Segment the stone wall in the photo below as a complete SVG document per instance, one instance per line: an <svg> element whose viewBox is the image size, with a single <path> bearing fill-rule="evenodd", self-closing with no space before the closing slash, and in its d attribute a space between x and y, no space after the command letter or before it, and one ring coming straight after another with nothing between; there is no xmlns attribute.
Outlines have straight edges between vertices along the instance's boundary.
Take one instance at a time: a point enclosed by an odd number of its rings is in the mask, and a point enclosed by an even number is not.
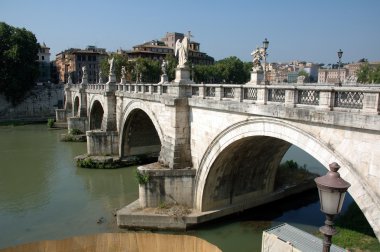
<svg viewBox="0 0 380 252"><path fill-rule="evenodd" d="M49 118L56 118L55 110L63 106L63 85L58 85L53 84L49 86L37 86L31 90L25 99L21 104L14 106L10 103L6 101L6 98L2 95L0 95L0 122L11 121L33 121L46 120Z"/></svg>

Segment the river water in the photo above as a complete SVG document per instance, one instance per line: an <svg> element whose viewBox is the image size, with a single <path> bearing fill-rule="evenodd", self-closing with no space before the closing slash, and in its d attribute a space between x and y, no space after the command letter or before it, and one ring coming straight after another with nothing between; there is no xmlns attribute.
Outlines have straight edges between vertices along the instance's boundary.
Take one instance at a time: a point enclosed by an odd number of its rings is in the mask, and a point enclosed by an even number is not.
<svg viewBox="0 0 380 252"><path fill-rule="evenodd" d="M138 199L138 185L134 176L136 167L130 167L112 170L97 170L77 168L73 160L75 156L86 153L86 143L70 143L60 142L59 137L66 130L49 130L46 125L27 125L23 126L6 126L0 127L0 248L37 240L60 239L73 236L105 232L127 232L117 228L114 214L116 210ZM323 225L324 217L319 210L318 196L316 191L310 191L298 196L271 204L205 224L195 229L183 233L200 237L216 245L224 251L260 251L262 231L269 228L285 222L309 232L316 232L319 226ZM318 162L297 148L292 147L284 159L292 159L301 164L305 164L314 172L325 173L326 171ZM344 209L351 202L352 198L348 195L346 199ZM100 218L103 223L97 223Z"/></svg>

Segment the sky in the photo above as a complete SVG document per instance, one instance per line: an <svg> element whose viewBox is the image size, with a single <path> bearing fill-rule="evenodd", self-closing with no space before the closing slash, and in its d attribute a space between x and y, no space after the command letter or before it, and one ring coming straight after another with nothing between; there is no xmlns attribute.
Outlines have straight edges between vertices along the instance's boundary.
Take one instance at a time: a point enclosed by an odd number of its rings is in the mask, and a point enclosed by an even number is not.
<svg viewBox="0 0 380 252"><path fill-rule="evenodd" d="M193 40L199 42L201 50L218 60L231 56L236 56L244 61L252 61L251 53L266 37L269 41L268 62L286 62L297 60L319 63L334 63L338 62L337 51L343 49L342 62L355 62L363 57L371 61L380 61L380 0L317 0L311 1L289 0L285 1L279 0L188 0L159 0L109 0L105 1L87 0L0 0L0 21L16 27L23 27L35 34L38 41L51 48L51 59L54 59L56 54L69 48L84 48L90 44L113 52L119 49L129 50L135 45L164 37L166 32L176 32L187 33L190 29Z"/></svg>

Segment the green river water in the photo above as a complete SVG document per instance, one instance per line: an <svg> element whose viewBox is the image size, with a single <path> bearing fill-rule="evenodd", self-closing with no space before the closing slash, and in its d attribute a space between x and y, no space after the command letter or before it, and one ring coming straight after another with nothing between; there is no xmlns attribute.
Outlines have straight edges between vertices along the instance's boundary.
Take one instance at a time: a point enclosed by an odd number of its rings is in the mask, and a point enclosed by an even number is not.
<svg viewBox="0 0 380 252"><path fill-rule="evenodd" d="M61 239L72 236L106 232L128 232L117 228L114 214L116 209L120 208L138 199L138 185L134 175L136 167L132 167L110 170L97 170L77 168L73 160L75 156L86 153L86 143L70 143L60 142L59 137L66 130L49 130L46 125L27 125L23 126L0 126L0 248L33 241L52 239ZM317 192L311 191L298 196L271 204L205 224L197 228L183 233L200 237L216 245L224 251L260 251L262 231L273 226L286 222L306 231L315 232L318 226L323 225L324 217L320 212ZM302 164L306 163L310 167L318 168L319 163L295 149L291 155L298 156L299 160L292 158ZM103 224L96 223L99 218L104 218ZM353 200L349 196L345 203L346 205Z"/></svg>

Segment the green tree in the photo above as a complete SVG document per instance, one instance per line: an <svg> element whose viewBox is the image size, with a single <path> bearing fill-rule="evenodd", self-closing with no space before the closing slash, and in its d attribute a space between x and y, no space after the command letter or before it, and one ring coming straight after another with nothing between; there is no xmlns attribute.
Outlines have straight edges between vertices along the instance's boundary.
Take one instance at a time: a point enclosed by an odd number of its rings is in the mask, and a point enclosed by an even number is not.
<svg viewBox="0 0 380 252"><path fill-rule="evenodd" d="M305 70L301 70L298 72L298 76L304 76L305 78L305 82L309 81L310 80L310 76L309 75Z"/></svg>
<svg viewBox="0 0 380 252"><path fill-rule="evenodd" d="M113 56L114 60L114 66L116 78L117 82L119 82L121 78L121 70L122 66L125 66L126 70L126 79L130 81L131 79L132 71L134 68L134 63L129 61L127 55L118 54L114 53L115 54L111 54L109 58L107 58L103 59L100 63L100 68L102 72L102 76L103 80L107 80L108 79L109 71L109 65L108 60L112 58Z"/></svg>
<svg viewBox="0 0 380 252"><path fill-rule="evenodd" d="M135 71L138 75L142 74L142 80L140 81L147 83L158 83L160 78L161 72L160 63L159 61L146 58L138 58L135 63Z"/></svg>
<svg viewBox="0 0 380 252"><path fill-rule="evenodd" d="M175 57L173 55L169 55L169 53L165 58L165 59L167 62L167 73L169 81L171 81L175 79L175 69L177 65L177 61Z"/></svg>
<svg viewBox="0 0 380 252"><path fill-rule="evenodd" d="M226 58L216 62L214 65L196 65L194 69L195 75L195 82L216 83L229 83L240 84L245 83L249 80L250 74L251 69L252 71L252 63L243 63L241 60L234 56Z"/></svg>
<svg viewBox="0 0 380 252"><path fill-rule="evenodd" d="M36 61L39 45L34 34L24 28L17 28L9 25L3 22L0 22L0 93L5 95L8 101L12 102L12 104L16 104L22 101L25 96L33 87L38 76L38 64Z"/></svg>
<svg viewBox="0 0 380 252"><path fill-rule="evenodd" d="M360 83L380 83L380 66L375 67L368 64L368 62L364 62L366 63L362 64L357 73L357 77L358 77L357 81Z"/></svg>

